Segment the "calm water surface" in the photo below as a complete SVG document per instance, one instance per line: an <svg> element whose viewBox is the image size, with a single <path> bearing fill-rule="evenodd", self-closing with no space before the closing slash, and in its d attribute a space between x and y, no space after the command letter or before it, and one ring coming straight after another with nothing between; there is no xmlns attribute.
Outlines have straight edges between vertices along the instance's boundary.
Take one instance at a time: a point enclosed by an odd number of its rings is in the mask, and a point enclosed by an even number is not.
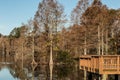
<svg viewBox="0 0 120 80"><path fill-rule="evenodd" d="M6 62L2 61L1 63L0 61L0 80L83 80L82 75L83 75L79 69L77 63L75 64L77 65L71 66L65 65L53 66L51 65L52 66L46 65L39 65L35 66L31 65L26 65L20 62L16 63L16 64L12 62L10 64L10 60L9 63L7 60Z"/></svg>
<svg viewBox="0 0 120 80"><path fill-rule="evenodd" d="M13 76L10 72L10 71L7 67L3 67L0 71L0 80L17 80L17 79L13 77Z"/></svg>

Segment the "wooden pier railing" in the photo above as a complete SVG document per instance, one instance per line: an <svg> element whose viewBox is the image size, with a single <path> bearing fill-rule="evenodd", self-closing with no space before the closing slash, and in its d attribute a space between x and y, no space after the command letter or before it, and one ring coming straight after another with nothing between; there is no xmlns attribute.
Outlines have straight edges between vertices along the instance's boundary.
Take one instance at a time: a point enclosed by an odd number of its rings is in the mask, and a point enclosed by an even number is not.
<svg viewBox="0 0 120 80"><path fill-rule="evenodd" d="M79 63L80 61L80 69L85 70L89 72L97 73L102 74L120 74L120 56L118 55L98 55L100 56L94 55L84 55L86 56L81 56L80 59Z"/></svg>

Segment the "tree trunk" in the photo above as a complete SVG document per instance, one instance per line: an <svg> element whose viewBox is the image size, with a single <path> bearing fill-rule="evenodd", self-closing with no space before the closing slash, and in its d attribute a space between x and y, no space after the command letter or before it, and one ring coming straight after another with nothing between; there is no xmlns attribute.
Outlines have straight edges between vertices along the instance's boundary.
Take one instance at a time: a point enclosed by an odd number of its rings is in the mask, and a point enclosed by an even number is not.
<svg viewBox="0 0 120 80"><path fill-rule="evenodd" d="M53 45L52 36L52 32L51 30L50 37L51 41L50 42L50 60L49 65L52 65L53 63L52 55L53 53Z"/></svg>
<svg viewBox="0 0 120 80"><path fill-rule="evenodd" d="M4 60L5 56L5 45L3 40L2 45L2 61L5 61L5 58Z"/></svg>
<svg viewBox="0 0 120 80"><path fill-rule="evenodd" d="M100 27L98 25L98 55L100 55Z"/></svg>
<svg viewBox="0 0 120 80"><path fill-rule="evenodd" d="M35 61L34 58L34 51L35 53L34 48L34 34L33 37L33 52L32 50L33 54L33 61Z"/></svg>
<svg viewBox="0 0 120 80"><path fill-rule="evenodd" d="M34 37L34 33L33 35L33 46L32 57L33 57L32 64L37 64L35 61L34 56L35 50L35 46L34 41L35 43Z"/></svg>
<svg viewBox="0 0 120 80"><path fill-rule="evenodd" d="M112 28L111 33L113 39L114 37L114 32Z"/></svg>
<svg viewBox="0 0 120 80"><path fill-rule="evenodd" d="M22 70L23 68L23 55L24 43L22 41Z"/></svg>
<svg viewBox="0 0 120 80"><path fill-rule="evenodd" d="M104 55L104 41L103 30L102 31L102 55Z"/></svg>
<svg viewBox="0 0 120 80"><path fill-rule="evenodd" d="M53 73L52 75L53 69L53 65L49 65L50 71L50 80L52 80L52 77Z"/></svg>
<svg viewBox="0 0 120 80"><path fill-rule="evenodd" d="M85 44L84 49L84 55L87 55L87 51L86 44L86 34L85 32L85 35L84 46Z"/></svg>
<svg viewBox="0 0 120 80"><path fill-rule="evenodd" d="M108 30L106 30L106 49L105 47L106 51L106 56L108 53Z"/></svg>

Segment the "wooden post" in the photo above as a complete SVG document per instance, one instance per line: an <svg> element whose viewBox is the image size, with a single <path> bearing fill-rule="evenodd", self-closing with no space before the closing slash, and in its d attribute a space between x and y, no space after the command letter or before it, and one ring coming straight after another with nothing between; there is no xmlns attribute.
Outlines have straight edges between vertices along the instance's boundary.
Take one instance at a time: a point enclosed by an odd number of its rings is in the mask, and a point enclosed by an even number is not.
<svg viewBox="0 0 120 80"><path fill-rule="evenodd" d="M99 59L99 73L102 74L103 72L103 56L100 56Z"/></svg>
<svg viewBox="0 0 120 80"><path fill-rule="evenodd" d="M92 57L93 59L93 64L92 62L93 66L93 72L95 72L95 61L94 57Z"/></svg>
<svg viewBox="0 0 120 80"><path fill-rule="evenodd" d="M117 71L119 74L119 56L117 56Z"/></svg>
<svg viewBox="0 0 120 80"><path fill-rule="evenodd" d="M102 76L102 80L107 80L108 79L108 75L107 74L103 74Z"/></svg>
<svg viewBox="0 0 120 80"><path fill-rule="evenodd" d="M88 71L84 70L84 80L87 80L87 72Z"/></svg>
<svg viewBox="0 0 120 80"><path fill-rule="evenodd" d="M101 80L101 75L99 75L99 80Z"/></svg>

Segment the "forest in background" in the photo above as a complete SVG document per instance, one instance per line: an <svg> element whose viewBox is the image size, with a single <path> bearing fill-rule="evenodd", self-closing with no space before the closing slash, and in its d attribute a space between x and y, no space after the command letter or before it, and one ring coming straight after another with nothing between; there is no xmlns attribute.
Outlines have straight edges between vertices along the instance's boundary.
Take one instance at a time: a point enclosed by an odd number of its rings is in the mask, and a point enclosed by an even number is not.
<svg viewBox="0 0 120 80"><path fill-rule="evenodd" d="M89 54L90 55L113 55L120 54L120 10L110 9L105 5L102 4L100 0L79 0L75 7L71 13L71 19L69 27L67 29L65 26L68 21L65 17L67 16L64 13L64 7L57 1L59 0L42 0L39 4L37 12L35 14L34 18L29 20L27 24L23 24L22 26L14 28L8 36L3 36L5 35L0 34L0 56L5 56L3 57L11 56L15 58L15 60L22 60L23 57L28 63L32 61L32 57L37 62L41 64L47 64L52 57L49 56L53 56L53 61L55 62L59 62L63 60L63 62L70 62L71 58L79 57L79 56L84 54L85 55Z"/></svg>

